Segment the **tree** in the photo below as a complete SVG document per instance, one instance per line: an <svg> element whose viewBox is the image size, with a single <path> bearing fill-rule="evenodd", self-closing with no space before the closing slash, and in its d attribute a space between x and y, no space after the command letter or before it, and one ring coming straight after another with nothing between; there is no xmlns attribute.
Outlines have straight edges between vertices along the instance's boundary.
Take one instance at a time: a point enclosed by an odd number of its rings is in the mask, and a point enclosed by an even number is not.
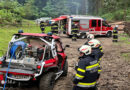
<svg viewBox="0 0 130 90"><path fill-rule="evenodd" d="M48 0L47 4L46 5L42 10L41 14L43 15L41 16L47 16L56 17L60 15L69 13L69 11L67 7L65 6L66 2L66 0Z"/></svg>
<svg viewBox="0 0 130 90"><path fill-rule="evenodd" d="M35 1L35 0L26 0L25 4L24 5L24 12L25 14L24 18L29 19L36 19L38 16L38 8L34 5Z"/></svg>
<svg viewBox="0 0 130 90"><path fill-rule="evenodd" d="M1 0L0 3L0 14L1 12L0 19L0 23L11 23L9 22L14 23L18 23L16 22L21 21L21 17L22 13L21 12L19 12L23 10L21 6L17 1L18 0Z"/></svg>

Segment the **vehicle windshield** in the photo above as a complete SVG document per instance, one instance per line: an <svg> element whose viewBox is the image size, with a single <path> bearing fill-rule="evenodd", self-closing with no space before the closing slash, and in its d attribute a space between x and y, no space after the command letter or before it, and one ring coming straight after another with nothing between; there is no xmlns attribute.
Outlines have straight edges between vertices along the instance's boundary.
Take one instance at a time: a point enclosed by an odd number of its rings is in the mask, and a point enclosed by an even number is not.
<svg viewBox="0 0 130 90"><path fill-rule="evenodd" d="M108 23L105 21L103 21L102 24L104 26L108 26Z"/></svg>

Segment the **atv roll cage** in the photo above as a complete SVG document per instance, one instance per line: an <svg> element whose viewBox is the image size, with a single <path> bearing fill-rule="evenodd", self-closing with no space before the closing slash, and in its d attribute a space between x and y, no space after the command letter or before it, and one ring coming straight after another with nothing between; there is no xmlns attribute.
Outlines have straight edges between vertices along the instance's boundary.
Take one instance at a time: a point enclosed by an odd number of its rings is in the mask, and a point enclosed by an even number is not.
<svg viewBox="0 0 130 90"><path fill-rule="evenodd" d="M58 38L54 38L51 36L47 36L45 35L44 37L38 36L32 36L29 34L25 34L25 37L24 34L19 34L15 34L12 38L10 42L9 43L8 49L7 52L6 57L9 58L9 55L10 49L13 43L17 42L18 41L19 41L30 38L36 38L46 43L45 47L45 51L46 51L46 50L48 47L48 45L51 49L53 58L56 58L54 57L58 55L57 54L55 48L55 40L60 38L56 37ZM47 53L45 52L44 53L43 57L44 56L42 60L43 61L45 57L45 53ZM17 37L20 35L21 35L19 38ZM39 35L40 35L40 34L39 33Z"/></svg>
<svg viewBox="0 0 130 90"><path fill-rule="evenodd" d="M61 39L57 36L49 36L45 34L38 34L26 33L23 33L19 34L14 34L14 35L9 43L8 48L6 55L5 54L7 65L6 63L6 67L10 61L11 56L10 54L12 46L17 42L22 41L26 42L27 43L32 44L32 47L35 47L37 44L38 46L40 41L43 45L41 45L42 49L44 48L44 49L42 56L38 57L40 58L38 60L35 54L36 53L41 53L41 51L37 51L36 52L37 48L33 48L35 49L31 51L35 53L34 54L33 56L32 54L30 58L27 57L26 48L25 49L25 50L21 52L25 52L20 56L23 56L25 57L16 58L19 57L20 55L20 53L17 54L15 58L14 57L12 61L11 62L12 66L9 67L17 68L19 69L15 71L12 69L9 70L12 72L20 73L18 72L21 71L25 74L25 73L32 75L34 75L34 77L37 77L41 75L43 71L43 66L44 68L45 63L44 61L54 58L56 58L57 55L55 41ZM27 65L32 68L36 69L39 64L41 67L39 71L41 72L38 73L33 72L35 71L29 71L31 72L28 71L26 72L27 69L29 70L32 70L25 66L25 64L29 64ZM7 78L9 79L22 81L26 81L30 80L30 77L29 77L25 79L18 79L10 77ZM31 59L32 61L28 63L29 62L25 62L26 60L24 59ZM6 71L6 69L4 68L2 68L1 71ZM27 47L29 46L25 46ZM15 53L16 55L16 52ZM24 67L26 68L23 68Z"/></svg>

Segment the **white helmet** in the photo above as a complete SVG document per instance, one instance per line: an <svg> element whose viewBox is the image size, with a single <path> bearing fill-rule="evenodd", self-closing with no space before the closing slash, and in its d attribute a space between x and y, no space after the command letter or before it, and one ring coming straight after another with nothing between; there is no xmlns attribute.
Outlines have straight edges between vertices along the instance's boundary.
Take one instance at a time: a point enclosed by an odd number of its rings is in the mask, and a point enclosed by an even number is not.
<svg viewBox="0 0 130 90"><path fill-rule="evenodd" d="M89 34L87 37L89 40L94 39L94 35L93 34Z"/></svg>
<svg viewBox="0 0 130 90"><path fill-rule="evenodd" d="M91 47L92 46L84 45L80 47L79 50L81 52L85 54L86 55L92 54L91 53L92 50Z"/></svg>
<svg viewBox="0 0 130 90"><path fill-rule="evenodd" d="M88 41L88 45L92 47L93 48L97 48L101 45L100 41L96 39L91 39L93 40Z"/></svg>

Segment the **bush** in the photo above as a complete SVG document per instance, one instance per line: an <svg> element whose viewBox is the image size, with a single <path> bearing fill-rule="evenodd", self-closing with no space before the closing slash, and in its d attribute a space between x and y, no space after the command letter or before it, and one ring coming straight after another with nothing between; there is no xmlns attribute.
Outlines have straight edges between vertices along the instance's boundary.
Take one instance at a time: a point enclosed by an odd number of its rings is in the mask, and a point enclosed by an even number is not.
<svg viewBox="0 0 130 90"><path fill-rule="evenodd" d="M21 16L17 15L18 14L13 13L9 10L7 11L6 9L2 9L1 11L0 9L0 15L1 13L0 18L0 24L16 24L22 21L22 20Z"/></svg>
<svg viewBox="0 0 130 90"><path fill-rule="evenodd" d="M124 20L124 10L120 9L122 10L118 10L112 13L107 13L101 16L104 18L107 18L109 20ZM130 20L130 9L127 9L126 13L127 11L127 18L125 19Z"/></svg>

